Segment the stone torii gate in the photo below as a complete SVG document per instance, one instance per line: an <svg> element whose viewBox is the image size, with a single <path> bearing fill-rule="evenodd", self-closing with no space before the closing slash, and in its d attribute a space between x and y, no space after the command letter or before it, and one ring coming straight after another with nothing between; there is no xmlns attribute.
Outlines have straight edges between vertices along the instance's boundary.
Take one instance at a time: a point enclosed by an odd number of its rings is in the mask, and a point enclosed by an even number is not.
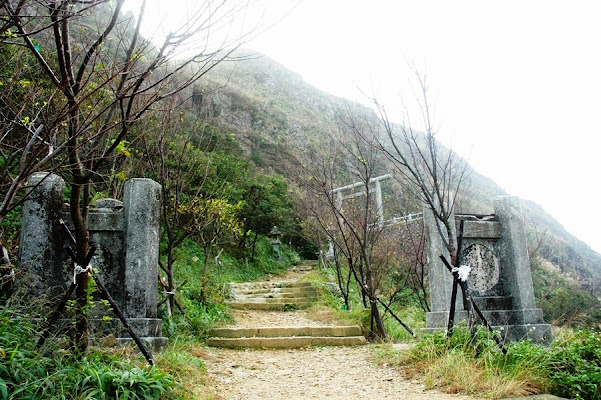
<svg viewBox="0 0 601 400"><path fill-rule="evenodd" d="M375 185L376 201L376 208L378 215L378 223L381 228L385 222L384 218L382 194L381 181L392 178L392 174L388 173L388 174L383 175L370 179L369 183ZM339 210L342 208L342 204L344 200L366 195L365 189L358 192L354 192L345 196L344 192L352 190L365 184L362 182L355 183L340 187L333 190L333 192L336 196L337 203L336 206Z"/></svg>
<svg viewBox="0 0 601 400"><path fill-rule="evenodd" d="M384 226L386 222L384 219L384 214L381 181L392 178L392 174L388 173L388 174L383 175L370 179L369 183L375 185L376 201L376 209L378 216L378 225L380 228ZM349 199L366 195L367 193L363 190L355 192L345 195L344 193L359 187L364 186L365 182L357 182L355 183L336 188L332 192L336 197L336 208L340 211L342 208L343 201ZM326 257L331 260L334 256L333 242L328 238L329 246Z"/></svg>

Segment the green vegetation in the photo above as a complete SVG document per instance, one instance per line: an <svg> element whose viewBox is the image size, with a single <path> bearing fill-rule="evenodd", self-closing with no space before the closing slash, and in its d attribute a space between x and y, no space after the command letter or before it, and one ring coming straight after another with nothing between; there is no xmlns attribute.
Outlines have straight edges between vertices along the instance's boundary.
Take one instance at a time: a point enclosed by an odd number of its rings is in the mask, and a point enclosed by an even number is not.
<svg viewBox="0 0 601 400"><path fill-rule="evenodd" d="M228 282L252 281L270 274L280 274L302 258L315 258L317 239L309 240L301 230L308 217L297 210L289 183L300 147L311 153L324 146L324 133L336 128L336 110L343 102L305 84L301 78L266 58L240 63L233 73L228 65L218 66L193 86L192 100L176 106L156 92L149 108L127 118L116 119L105 132L98 124L116 116L109 104L117 104L115 81L106 74L110 67L96 63L77 102L80 117L65 120L64 103L48 76L41 74L32 48L50 57L51 43L14 44L15 34L10 29L0 34L0 107L3 138L0 154L0 191L6 204L0 212L0 243L8 248L13 264L18 247L22 194L13 187L13 182L23 181L37 168L78 177L85 171L65 172L67 153L59 153L53 162L38 164L51 146L63 143L69 135L64 126L71 121L92 121L90 127L79 127L81 144L71 150L82 154L82 162L105 161L83 177L90 186L85 198L119 197L125 179L144 176L159 181L163 188L161 255L166 292L175 293L173 299L164 299L159 308L171 344L165 352L156 355L157 366L149 368L141 357L126 351L92 349L79 359L56 337L40 351L36 351L37 327L14 307L0 307L0 399L93 399L201 398L204 369L202 343L210 328L231 318L225 303ZM424 379L427 387L493 398L542 392L583 399L601 399L601 334L596 331L564 331L548 349L525 342L509 344L507 356L501 353L486 332L480 331L476 357L466 331L459 328L450 342L440 335L425 336L410 352L402 353L381 347L382 362L394 362ZM547 320L557 325L599 327L601 316L598 286L600 256L576 240L537 206L524 202L525 210L535 224L550 230L538 253L557 269L533 268L536 296ZM416 331L423 326L427 299L424 280L414 273L420 266L408 256L400 261L391 257L387 250L408 240L396 238L383 248L378 296L388 302L393 312ZM318 271L306 277L314 282L323 301L307 310L315 320L360 324L366 333L374 330L365 299L354 283L349 285L347 301L335 292L336 278ZM494 196L505 193L491 181L473 172L468 178L458 211L488 213ZM384 202L398 203L385 211L393 217L407 210L421 210L408 189L399 195L385 187ZM388 312L381 313L388 341L414 340ZM282 234L281 261L276 261L269 235L275 225ZM116 53L107 42L102 51L110 61ZM344 108L366 112L361 106L347 103ZM144 63L144 54L138 54L131 62ZM2 276L14 265L2 265ZM340 264L344 276L350 277L348 268ZM78 58L87 47L78 46ZM35 147L25 152L29 140ZM228 79L228 86L214 91Z"/></svg>
<svg viewBox="0 0 601 400"><path fill-rule="evenodd" d="M153 399L168 398L169 393L175 388L176 383L171 376L155 367L144 366L144 360L136 357L126 358L106 352L91 352L81 359L72 358L71 353L57 347L47 348L40 352L34 350L38 332L26 317L3 306L0 310L0 399L100 399Z"/></svg>
<svg viewBox="0 0 601 400"><path fill-rule="evenodd" d="M166 320L164 332L170 339L170 345L165 351L155 354L156 366L150 367L142 357L126 348L122 349L93 347L83 358L75 358L69 349L63 349L64 340L59 336L47 341L45 347L38 351L35 347L39 333L38 329L25 314L16 312L14 307L4 306L0 308L0 399L132 399L197 399L204 395L203 384L205 377L202 344L207 331L216 324L231 318L224 304L224 283L232 281L244 281L258 279L268 274L283 273L291 264L300 261L295 252L286 245L281 249L282 261L276 263L269 239L261 236L258 241L255 263L251 264L226 254L222 256L219 263L209 262L208 280L204 281L201 273L204 255L202 248L190 239L181 247L176 268L176 279L188 282L176 295L186 314L176 313L171 320ZM206 295L201 295L201 282L205 283Z"/></svg>
<svg viewBox="0 0 601 400"><path fill-rule="evenodd" d="M369 311L363 306L360 294L355 284L349 287L349 302L352 308L348 309L340 292L335 283L335 270L318 270L305 275L302 279L313 283L319 294L320 301L307 310L313 319L329 323L339 323L349 325L355 324L361 326L364 333L369 333L371 329ZM402 301L393 302L389 305L395 315L414 330L425 326L425 313L419 304L419 300L411 290L407 288L402 291ZM382 312L382 318L388 335L386 340L392 342L404 342L416 340L398 322L389 312ZM391 287L383 286L381 290L385 291Z"/></svg>
<svg viewBox="0 0 601 400"><path fill-rule="evenodd" d="M533 278L535 294L537 302L542 309L545 319L555 325L561 326L578 327L601 327L601 300L589 292L583 289L575 282L567 278L558 272L552 269L539 266L533 272Z"/></svg>
<svg viewBox="0 0 601 400"><path fill-rule="evenodd" d="M185 241L179 252L175 266L175 277L177 282L187 282L176 294L176 298L183 308L186 315L176 312L173 319L164 321L170 338L178 338L185 341L197 341L205 336L209 329L219 322L227 321L231 318L224 303L227 293L227 283L257 280L268 274L283 274L290 265L298 263L299 259L297 254L287 246L281 246L282 262L276 262L274 256L272 247L268 238L262 236L257 242L257 255L253 264L246 260L236 258L227 253L220 255L218 263L210 262L206 275L202 276L201 272L204 267L204 254L201 247L190 240ZM206 292L201 293L203 281ZM165 310L161 307L160 312Z"/></svg>
<svg viewBox="0 0 601 400"><path fill-rule="evenodd" d="M414 376L418 376L425 382L426 388L442 390L449 393L460 393L495 399L541 393L548 393L567 398L595 400L601 399L601 333L587 330L570 331L566 330L560 332L553 343L548 347L533 344L528 341L514 342L507 345L507 355L503 354L487 331L481 328L478 332L477 348L473 349L469 330L465 327L456 329L451 339L447 340L443 332L426 336L409 351L399 351L383 346L378 353L381 362L393 363Z"/></svg>

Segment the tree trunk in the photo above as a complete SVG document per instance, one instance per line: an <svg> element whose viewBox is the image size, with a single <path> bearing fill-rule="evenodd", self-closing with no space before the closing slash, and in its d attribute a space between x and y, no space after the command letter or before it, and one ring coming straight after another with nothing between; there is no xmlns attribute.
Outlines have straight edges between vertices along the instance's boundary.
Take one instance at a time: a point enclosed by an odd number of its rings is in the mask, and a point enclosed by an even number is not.
<svg viewBox="0 0 601 400"><path fill-rule="evenodd" d="M167 278L167 289L169 293L167 294L168 298L168 308L171 313L175 306L175 297L174 293L175 289L173 273L174 255L174 245L173 241L168 238L167 251L167 266L166 270ZM169 318L172 316L169 314Z"/></svg>
<svg viewBox="0 0 601 400"><path fill-rule="evenodd" d="M258 237L258 233L256 232L254 232L254 236L252 244L251 257L251 262L254 262L255 260L256 245Z"/></svg>
<svg viewBox="0 0 601 400"><path fill-rule="evenodd" d="M73 343L79 355L83 355L87 349L89 336L88 331L88 321L87 317L88 301L88 273L84 272L76 275L76 293L77 309L75 319L75 331L73 334ZM81 203L82 185L73 184L70 200L70 212L74 226L76 264L83 268L87 267L84 265L87 255L89 238L87 228L87 222L81 212Z"/></svg>
<svg viewBox="0 0 601 400"><path fill-rule="evenodd" d="M365 269L365 273L367 282L367 286L366 291L369 297L370 307L372 318L374 319L376 326L376 331L374 332L379 339L385 339L387 335L386 330L377 306L377 290L372 274L371 265L366 261Z"/></svg>

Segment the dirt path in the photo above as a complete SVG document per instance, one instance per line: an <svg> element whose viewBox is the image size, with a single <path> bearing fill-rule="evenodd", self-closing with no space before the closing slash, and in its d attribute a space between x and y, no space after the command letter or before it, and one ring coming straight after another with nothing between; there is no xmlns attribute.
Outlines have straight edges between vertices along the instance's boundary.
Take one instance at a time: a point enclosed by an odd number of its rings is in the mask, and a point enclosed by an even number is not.
<svg viewBox="0 0 601 400"><path fill-rule="evenodd" d="M367 399L373 400L386 399L427 399L440 400L473 399L469 397L445 394L433 391L426 391L420 382L406 380L398 369L385 365L377 365L374 361L374 345L351 347L317 347L298 349L264 350L237 350L218 348L208 348L204 358L209 375L209 390L214 394L213 399L228 400L243 399L247 400L260 399L338 399L342 400ZM233 314L237 326L246 327L277 326L321 325L325 323L311 319L305 311L301 310L290 312L234 310ZM292 272L283 277L274 278L280 280L296 280L301 274Z"/></svg>
<svg viewBox="0 0 601 400"><path fill-rule="evenodd" d="M327 347L292 350L247 350L209 349L206 363L216 398L225 400L244 399L338 399L342 400L367 399L373 400L384 399L424 399L443 400L472 399L464 396L450 395L432 391L426 391L420 383L405 380L397 369L389 366L378 366L372 360L373 347L369 345L353 347Z"/></svg>

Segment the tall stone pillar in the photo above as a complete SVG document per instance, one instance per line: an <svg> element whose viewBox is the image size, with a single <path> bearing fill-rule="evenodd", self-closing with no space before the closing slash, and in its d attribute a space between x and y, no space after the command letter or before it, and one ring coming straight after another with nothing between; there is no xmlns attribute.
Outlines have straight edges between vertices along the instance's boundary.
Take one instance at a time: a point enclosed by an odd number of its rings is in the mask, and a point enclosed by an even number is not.
<svg viewBox="0 0 601 400"><path fill-rule="evenodd" d="M506 283L508 291L513 295L513 308L524 310L536 309L534 292L527 246L527 241L524 229L524 225L518 198L509 196L503 196L494 198L494 204L495 212L499 220L501 234L506 244L505 249L506 264L513 267L506 270Z"/></svg>
<svg viewBox="0 0 601 400"><path fill-rule="evenodd" d="M445 256L450 263L448 252L440 236L440 232L446 233L444 226L439 230L440 223L429 208L424 207L424 220L427 248L427 256L428 278L430 293L430 304L431 312L426 313L427 327L446 327L448 321L453 282L453 277L440 258L441 254ZM464 309L462 300L461 291L458 292L455 304L458 315ZM453 214L450 219L454 221L455 217Z"/></svg>
<svg viewBox="0 0 601 400"><path fill-rule="evenodd" d="M27 187L32 188L27 199L24 204L22 225L19 250L19 256L20 268L25 271L24 277L18 281L18 285L33 295L47 295L52 298L59 294L64 292L69 273L65 266L67 257L61 246L66 238L59 221L64 205L64 197L65 181L57 175L44 172L39 172L31 175L27 182Z"/></svg>
<svg viewBox="0 0 601 400"><path fill-rule="evenodd" d="M158 269L158 260L160 216L160 192L161 186L156 182L150 179L137 178L126 181L124 192L124 204L125 274L125 316L134 317L157 318L157 291L149 288L156 288Z"/></svg>

